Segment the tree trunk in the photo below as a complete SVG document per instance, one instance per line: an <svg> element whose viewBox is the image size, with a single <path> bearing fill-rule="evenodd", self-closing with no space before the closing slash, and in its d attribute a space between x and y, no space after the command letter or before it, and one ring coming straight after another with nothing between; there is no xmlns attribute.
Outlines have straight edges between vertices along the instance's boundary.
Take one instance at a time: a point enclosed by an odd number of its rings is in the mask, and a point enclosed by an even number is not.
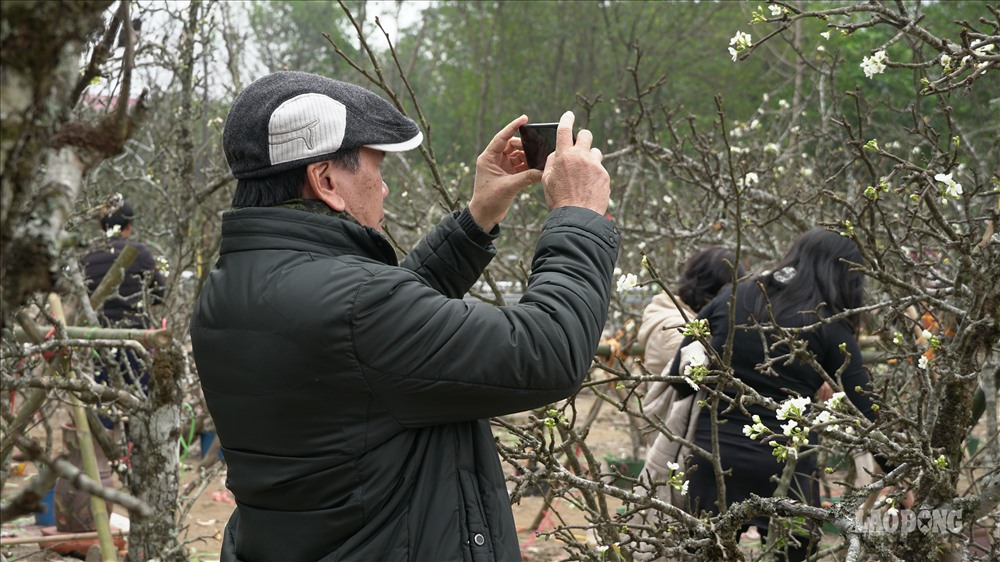
<svg viewBox="0 0 1000 562"><path fill-rule="evenodd" d="M130 423L129 433L133 444L130 489L134 495L152 506L154 516L143 520L132 514L127 562L137 562L148 560L154 557L163 562L171 561L184 562L188 560L183 545L178 542L177 515L177 501L179 485L179 466L177 445L180 434L181 385L179 380L182 369L182 355L174 346L159 350L154 360L148 399L150 408L145 412L135 413Z"/></svg>

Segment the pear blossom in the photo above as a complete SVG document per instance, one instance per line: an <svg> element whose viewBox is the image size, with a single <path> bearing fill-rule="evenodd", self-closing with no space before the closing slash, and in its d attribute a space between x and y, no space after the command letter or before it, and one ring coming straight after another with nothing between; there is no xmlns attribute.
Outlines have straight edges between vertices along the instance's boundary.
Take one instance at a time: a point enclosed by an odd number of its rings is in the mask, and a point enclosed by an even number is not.
<svg viewBox="0 0 1000 562"><path fill-rule="evenodd" d="M679 470L680 466L678 463L674 462L668 462L667 465L668 469L672 472Z"/></svg>
<svg viewBox="0 0 1000 562"><path fill-rule="evenodd" d="M691 357L689 363L684 367L683 374L687 382L695 391L700 390L698 385L709 372L705 364L705 356L696 354Z"/></svg>
<svg viewBox="0 0 1000 562"><path fill-rule="evenodd" d="M945 184L942 200L947 197L958 198L963 192L962 186L951 178L953 174L940 174L940 173L934 176L935 180Z"/></svg>
<svg viewBox="0 0 1000 562"><path fill-rule="evenodd" d="M886 67L885 63L887 56L885 50L879 50L870 57L864 57L861 66L867 78L871 79L874 75L883 73Z"/></svg>
<svg viewBox="0 0 1000 562"><path fill-rule="evenodd" d="M746 50L752 46L752 42L751 35L738 30L730 41L728 50L734 63L737 59L739 53Z"/></svg>
<svg viewBox="0 0 1000 562"><path fill-rule="evenodd" d="M119 236L121 232L121 225L116 224L109 227L105 232L105 236L110 239L111 238L115 238Z"/></svg>
<svg viewBox="0 0 1000 562"><path fill-rule="evenodd" d="M828 422L832 419L832 415L828 410L824 410L817 415L814 421L815 424L824 424Z"/></svg>
<svg viewBox="0 0 1000 562"><path fill-rule="evenodd" d="M918 361L918 368L925 370L929 369L929 364L930 362L928 358L928 357L922 355Z"/></svg>
<svg viewBox="0 0 1000 562"><path fill-rule="evenodd" d="M940 58L940 63L942 67L946 70L950 70L952 59L948 54L942 54Z"/></svg>
<svg viewBox="0 0 1000 562"><path fill-rule="evenodd" d="M737 185L742 188L743 187L748 187L759 183L759 177L757 173L753 172L748 172L745 177L737 180Z"/></svg>
<svg viewBox="0 0 1000 562"><path fill-rule="evenodd" d="M773 17L777 17L781 16L784 11L783 7L776 5L768 5L768 9Z"/></svg>
<svg viewBox="0 0 1000 562"><path fill-rule="evenodd" d="M831 33L830 31L828 31L820 33L820 36L824 38L825 40L829 40L830 39Z"/></svg>
<svg viewBox="0 0 1000 562"><path fill-rule="evenodd" d="M776 143L767 143L764 147L764 152L770 152L776 154L780 153L780 146Z"/></svg>
<svg viewBox="0 0 1000 562"><path fill-rule="evenodd" d="M784 99L779 99L778 104L780 109L789 109L790 105L788 101Z"/></svg>
<svg viewBox="0 0 1000 562"><path fill-rule="evenodd" d="M755 414L751 417L754 423L753 425L744 425L743 429L743 433L752 440L753 440L765 433L769 433L769 429L762 423L760 416Z"/></svg>
<svg viewBox="0 0 1000 562"><path fill-rule="evenodd" d="M635 289L638 285L638 279L636 275L632 273L627 273L620 277L617 283L617 291L620 292L629 291Z"/></svg>
<svg viewBox="0 0 1000 562"><path fill-rule="evenodd" d="M776 412L777 419L782 420L794 418L801 419L805 411L811 403L810 397L800 397L798 398L790 398L782 403Z"/></svg>
<svg viewBox="0 0 1000 562"><path fill-rule="evenodd" d="M794 429L798 426L797 422L793 420L789 420L786 424L782 424L781 426L784 435L788 436L792 436Z"/></svg>
<svg viewBox="0 0 1000 562"><path fill-rule="evenodd" d="M886 499L886 504L890 506L886 511L886 515L889 517L898 517L899 511L895 506L895 501L891 498Z"/></svg>

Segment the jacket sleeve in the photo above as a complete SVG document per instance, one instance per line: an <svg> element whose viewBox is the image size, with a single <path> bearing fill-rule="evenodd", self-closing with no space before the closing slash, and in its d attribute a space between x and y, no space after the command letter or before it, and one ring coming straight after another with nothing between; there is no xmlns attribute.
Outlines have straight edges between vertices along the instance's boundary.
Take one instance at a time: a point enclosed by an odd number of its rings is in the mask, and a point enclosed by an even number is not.
<svg viewBox="0 0 1000 562"><path fill-rule="evenodd" d="M868 420L875 421L876 414L872 407L874 401L866 394L872 391L870 378L863 365L862 352L854 334L842 324L830 324L824 328L825 340L827 344L823 367L832 377L841 367L846 357L844 352L840 350L840 344L845 345L844 349L850 356L850 361L841 376L841 382L846 396ZM887 458L880 454L874 452L873 457L885 473L889 472L896 467L895 463L890 463Z"/></svg>
<svg viewBox="0 0 1000 562"><path fill-rule="evenodd" d="M847 397L861 412L869 420L875 420L875 413L872 408L873 400L861 392L867 393L871 391L870 380L869 376L863 365L862 354L860 347L851 331L841 324L831 324L825 326L822 333L826 347L822 364L825 371L832 377L843 367L843 363L847 358L846 353L850 356L849 362L841 375L842 386ZM844 345L844 351L840 350L840 345Z"/></svg>
<svg viewBox="0 0 1000 562"><path fill-rule="evenodd" d="M494 238L478 228L467 208L462 211L449 214L429 233L424 237L402 262L401 266L414 272L430 287L447 297L460 298L467 293L496 254L496 250L490 241Z"/></svg>
<svg viewBox="0 0 1000 562"><path fill-rule="evenodd" d="M402 427L415 427L484 418L536 408L571 395L579 387L589 369L608 311L612 271L618 254L619 233L609 220L587 209L562 208L549 214L538 242L527 289L518 305L498 308L485 303L472 303L445 297L411 273L400 269L387 269L371 277L358 290L351 320L356 354L369 389Z"/></svg>
<svg viewBox="0 0 1000 562"><path fill-rule="evenodd" d="M683 323L683 318L676 309L663 309L644 315L643 320L644 327L640 335L640 342L644 347L644 363L652 375L659 375L671 365L684 337L677 328Z"/></svg>

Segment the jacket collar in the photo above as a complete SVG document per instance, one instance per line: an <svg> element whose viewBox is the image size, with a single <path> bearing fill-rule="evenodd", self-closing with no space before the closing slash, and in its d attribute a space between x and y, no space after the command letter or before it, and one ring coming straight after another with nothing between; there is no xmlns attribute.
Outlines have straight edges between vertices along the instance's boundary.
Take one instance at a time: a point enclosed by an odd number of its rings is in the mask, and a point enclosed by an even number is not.
<svg viewBox="0 0 1000 562"><path fill-rule="evenodd" d="M233 252L257 250L288 250L310 252L333 257L349 255L358 255L394 266L398 264L395 252L385 237L373 228L361 225L344 213L320 212L310 208L289 208L281 207L245 208L229 211L223 214L221 255Z"/></svg>

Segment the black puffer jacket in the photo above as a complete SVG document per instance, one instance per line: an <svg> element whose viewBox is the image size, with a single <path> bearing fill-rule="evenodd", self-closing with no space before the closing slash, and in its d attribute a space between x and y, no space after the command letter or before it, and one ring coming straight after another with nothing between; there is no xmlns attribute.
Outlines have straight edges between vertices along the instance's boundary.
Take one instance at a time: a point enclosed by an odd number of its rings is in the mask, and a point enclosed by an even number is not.
<svg viewBox="0 0 1000 562"><path fill-rule="evenodd" d="M518 306L500 308L461 300L496 252L468 238L468 211L447 216L397 268L390 245L375 231L338 218L291 209L267 208L232 211L224 217L221 255L198 300L191 329L199 376L228 463L228 484L238 503L228 527L222 559L245 561L365 560L458 561L520 560L516 532L501 468L486 418L538 407L571 395L583 381L605 320L619 236L611 221L579 207L558 209L548 217L537 247L528 288Z"/></svg>

